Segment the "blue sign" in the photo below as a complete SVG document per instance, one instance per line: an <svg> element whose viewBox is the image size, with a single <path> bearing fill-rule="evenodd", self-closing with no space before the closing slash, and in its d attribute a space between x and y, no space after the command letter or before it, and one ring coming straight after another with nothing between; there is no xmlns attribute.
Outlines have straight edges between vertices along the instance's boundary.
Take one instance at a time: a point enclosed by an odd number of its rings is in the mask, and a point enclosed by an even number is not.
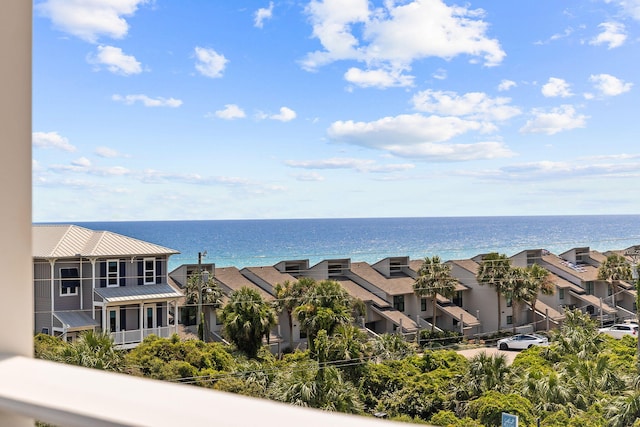
<svg viewBox="0 0 640 427"><path fill-rule="evenodd" d="M502 427L518 427L518 416L502 412L502 418L501 423Z"/></svg>

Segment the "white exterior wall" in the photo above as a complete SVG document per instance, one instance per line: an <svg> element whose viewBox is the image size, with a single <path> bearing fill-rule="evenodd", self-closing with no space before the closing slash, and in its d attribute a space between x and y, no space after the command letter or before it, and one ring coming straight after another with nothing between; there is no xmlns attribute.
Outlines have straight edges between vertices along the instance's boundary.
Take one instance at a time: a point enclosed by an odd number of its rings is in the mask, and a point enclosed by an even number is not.
<svg viewBox="0 0 640 427"><path fill-rule="evenodd" d="M478 328L480 333L489 333L494 332L500 329L506 330L512 327L512 325L507 325L507 316L512 314L512 308L507 306L505 297L501 295L501 325L499 329L498 326L497 299L495 289L492 287L479 285L475 279L469 279L474 274L467 270L453 263L451 271L453 276L459 279L462 283L470 288L464 295L464 309L471 314L475 315L479 313L479 319L482 325Z"/></svg>

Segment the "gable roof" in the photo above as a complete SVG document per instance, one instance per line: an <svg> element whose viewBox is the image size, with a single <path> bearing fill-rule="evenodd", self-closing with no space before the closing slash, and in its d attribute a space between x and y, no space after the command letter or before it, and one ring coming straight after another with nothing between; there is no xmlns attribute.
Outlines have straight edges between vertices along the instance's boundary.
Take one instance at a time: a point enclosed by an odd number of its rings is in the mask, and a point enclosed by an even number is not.
<svg viewBox="0 0 640 427"><path fill-rule="evenodd" d="M412 277L404 275L402 276L388 278L365 262L357 262L351 264L351 272L355 275L363 279L370 284L390 295L414 294L413 285L415 281Z"/></svg>
<svg viewBox="0 0 640 427"><path fill-rule="evenodd" d="M274 296L270 294L253 282L248 279L235 267L224 267L222 268L216 268L215 276L215 280L232 291L237 291L243 287L247 287L256 290L262 297L266 301L274 301Z"/></svg>
<svg viewBox="0 0 640 427"><path fill-rule="evenodd" d="M65 258L82 256L89 257L124 256L147 255L165 255L178 254L179 252L162 246L107 231L96 231L74 225L64 225L32 225L32 231L33 257L38 258Z"/></svg>

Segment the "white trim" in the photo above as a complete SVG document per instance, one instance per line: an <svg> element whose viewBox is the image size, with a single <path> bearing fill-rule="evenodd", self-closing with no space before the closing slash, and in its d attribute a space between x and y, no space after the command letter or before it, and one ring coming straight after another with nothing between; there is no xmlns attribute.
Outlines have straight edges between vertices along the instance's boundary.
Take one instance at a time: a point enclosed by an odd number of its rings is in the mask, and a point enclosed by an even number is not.
<svg viewBox="0 0 640 427"><path fill-rule="evenodd" d="M156 282L156 258L154 257L146 257L144 258L143 259L143 284L155 284ZM150 260L152 264L152 269L148 271L146 264ZM148 280L147 275L148 272L152 272L151 273L150 281Z"/></svg>
<svg viewBox="0 0 640 427"><path fill-rule="evenodd" d="M157 305L154 303L148 304L150 303L146 303L144 306L144 324L143 329L148 329L155 328L157 324ZM151 321L152 319L152 323L150 326L148 323L149 317L147 313L150 308L152 312Z"/></svg>
<svg viewBox="0 0 640 427"><path fill-rule="evenodd" d="M106 308L107 316L107 325L105 325L109 331L110 332L116 332L120 331L120 308L115 306L111 306ZM111 329L111 313L114 312L115 314L115 329Z"/></svg>
<svg viewBox="0 0 640 427"><path fill-rule="evenodd" d="M59 297L76 296L79 294L79 290L77 289L81 287L81 275L79 267L58 267L59 279L58 278L59 285ZM77 279L79 283L77 287L73 287L74 292L63 293L63 289L71 289L70 287L66 287L66 288L62 286L63 279L62 274L62 270L71 270L74 269L78 271L78 275Z"/></svg>
<svg viewBox="0 0 640 427"><path fill-rule="evenodd" d="M120 281L120 259L106 259L106 272L105 270L106 277L106 287L119 287L120 285L119 281ZM111 274L110 268L110 264L114 262L116 266L115 277L115 284L110 283L113 278Z"/></svg>

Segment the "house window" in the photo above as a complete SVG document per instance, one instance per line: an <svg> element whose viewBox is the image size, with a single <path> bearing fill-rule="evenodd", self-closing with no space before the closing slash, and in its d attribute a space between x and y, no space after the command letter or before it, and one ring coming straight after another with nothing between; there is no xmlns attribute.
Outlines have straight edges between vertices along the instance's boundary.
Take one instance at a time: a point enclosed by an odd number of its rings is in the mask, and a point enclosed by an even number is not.
<svg viewBox="0 0 640 427"><path fill-rule="evenodd" d="M155 326L155 305L151 305L153 306L147 306L146 309L145 324L145 328L154 328Z"/></svg>
<svg viewBox="0 0 640 427"><path fill-rule="evenodd" d="M404 299L404 295L400 295L398 296L394 296L394 300L393 305L395 309L399 311L404 312L405 306Z"/></svg>
<svg viewBox="0 0 640 427"><path fill-rule="evenodd" d="M558 294L558 296L560 300L564 300L565 296L565 290L564 288L560 288Z"/></svg>
<svg viewBox="0 0 640 427"><path fill-rule="evenodd" d="M78 287L80 286L79 273L78 268L60 268L60 295L63 296L78 295Z"/></svg>
<svg viewBox="0 0 640 427"><path fill-rule="evenodd" d="M115 287L119 285L119 260L107 260L107 287Z"/></svg>
<svg viewBox="0 0 640 427"><path fill-rule="evenodd" d="M427 299L425 298L421 298L420 303L421 301L421 311L423 311L423 312L427 310Z"/></svg>
<svg viewBox="0 0 640 427"><path fill-rule="evenodd" d="M461 291L457 291L454 296L452 302L457 306L461 307L463 306L462 293Z"/></svg>
<svg viewBox="0 0 640 427"><path fill-rule="evenodd" d="M594 293L594 283L591 281L587 282L586 283L586 291L588 295L593 295Z"/></svg>
<svg viewBox="0 0 640 427"><path fill-rule="evenodd" d="M110 332L116 332L117 330L117 311L112 309L113 310L109 310L109 328Z"/></svg>
<svg viewBox="0 0 640 427"><path fill-rule="evenodd" d="M508 325L514 324L513 323L513 317L512 315L508 315L506 318L506 321Z"/></svg>
<svg viewBox="0 0 640 427"><path fill-rule="evenodd" d="M506 296L506 306L508 307L512 307L512 297L510 296Z"/></svg>
<svg viewBox="0 0 640 427"><path fill-rule="evenodd" d="M156 271L155 270L155 258L145 258L144 261L144 283L147 284L154 284L155 282Z"/></svg>

